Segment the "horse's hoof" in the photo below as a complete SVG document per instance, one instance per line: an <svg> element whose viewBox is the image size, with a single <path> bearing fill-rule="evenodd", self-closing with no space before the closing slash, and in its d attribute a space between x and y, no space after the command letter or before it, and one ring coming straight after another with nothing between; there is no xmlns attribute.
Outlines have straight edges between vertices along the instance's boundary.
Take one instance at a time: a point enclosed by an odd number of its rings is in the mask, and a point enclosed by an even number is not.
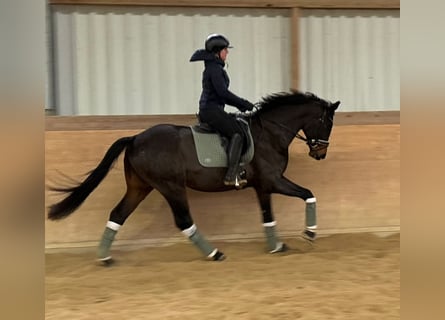
<svg viewBox="0 0 445 320"><path fill-rule="evenodd" d="M218 250L213 257L212 256L213 261L222 261L226 259L226 257L223 253Z"/></svg>
<svg viewBox="0 0 445 320"><path fill-rule="evenodd" d="M108 267L114 264L115 262L115 260L110 257L112 256L100 259L97 260L98 265L101 266Z"/></svg>
<svg viewBox="0 0 445 320"><path fill-rule="evenodd" d="M302 238L310 243L313 243L315 241L316 237L316 233L308 230L306 230L302 232L301 236Z"/></svg>
<svg viewBox="0 0 445 320"><path fill-rule="evenodd" d="M285 243L279 242L278 244L277 242L276 248L273 250L269 251L269 253L274 253L285 252L289 250L289 248Z"/></svg>

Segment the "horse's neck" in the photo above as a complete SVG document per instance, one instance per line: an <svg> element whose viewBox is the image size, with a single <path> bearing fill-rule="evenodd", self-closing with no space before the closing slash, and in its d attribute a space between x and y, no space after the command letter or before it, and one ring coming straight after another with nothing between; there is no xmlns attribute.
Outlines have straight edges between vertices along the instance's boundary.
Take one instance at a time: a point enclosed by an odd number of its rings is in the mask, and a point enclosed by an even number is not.
<svg viewBox="0 0 445 320"><path fill-rule="evenodd" d="M282 112L280 113L260 115L253 124L253 129L255 132L254 136L261 140L268 140L274 143L274 146L280 149L287 149L295 137L296 133L302 128L302 122L300 118L304 114L294 114L290 117L287 113Z"/></svg>

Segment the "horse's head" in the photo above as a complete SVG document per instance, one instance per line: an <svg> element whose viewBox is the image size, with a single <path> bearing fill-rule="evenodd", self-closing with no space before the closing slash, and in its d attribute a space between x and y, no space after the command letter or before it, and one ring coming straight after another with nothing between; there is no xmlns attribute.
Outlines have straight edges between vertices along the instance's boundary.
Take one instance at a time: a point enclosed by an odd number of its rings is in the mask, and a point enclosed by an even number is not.
<svg viewBox="0 0 445 320"><path fill-rule="evenodd" d="M340 104L340 101L333 103L328 103L327 106L323 106L321 112L321 116L318 112L302 129L304 134L306 138L297 135L297 137L305 141L309 148L309 156L317 160L325 159L329 143L329 138L333 125L333 120L336 108L337 109Z"/></svg>
<svg viewBox="0 0 445 320"><path fill-rule="evenodd" d="M282 137L286 136L288 138L281 140L289 145L295 136L300 139L305 141L309 148L309 155L315 159L320 160L326 157L327 150L329 143L329 138L333 125L333 120L335 112L340 104L340 101L333 103L320 98L309 92L303 93L299 91L293 90L289 93L285 92L270 95L264 98L260 101L259 106L253 116L262 121L273 124L271 132L282 131L278 134ZM297 134L301 129L306 137Z"/></svg>

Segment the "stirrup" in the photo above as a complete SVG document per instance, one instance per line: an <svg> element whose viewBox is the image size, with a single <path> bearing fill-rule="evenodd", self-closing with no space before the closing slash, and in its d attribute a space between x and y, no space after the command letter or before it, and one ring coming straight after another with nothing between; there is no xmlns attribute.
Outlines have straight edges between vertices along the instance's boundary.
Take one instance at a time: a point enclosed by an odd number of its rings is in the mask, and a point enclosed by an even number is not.
<svg viewBox="0 0 445 320"><path fill-rule="evenodd" d="M245 178L239 177L241 176L237 174L234 180L224 180L224 185L229 186L235 186L236 189L241 189L247 184L247 180Z"/></svg>
<svg viewBox="0 0 445 320"><path fill-rule="evenodd" d="M247 183L248 182L246 176L246 171L247 170L243 169L237 173L235 180L235 186L238 190L243 188Z"/></svg>
<svg viewBox="0 0 445 320"><path fill-rule="evenodd" d="M237 186L235 185L239 184L236 176L235 179L236 180L230 180L224 179L224 185L229 186Z"/></svg>
<svg viewBox="0 0 445 320"><path fill-rule="evenodd" d="M241 178L238 174L235 179L235 185L236 189L241 189L247 184L247 180L243 178Z"/></svg>

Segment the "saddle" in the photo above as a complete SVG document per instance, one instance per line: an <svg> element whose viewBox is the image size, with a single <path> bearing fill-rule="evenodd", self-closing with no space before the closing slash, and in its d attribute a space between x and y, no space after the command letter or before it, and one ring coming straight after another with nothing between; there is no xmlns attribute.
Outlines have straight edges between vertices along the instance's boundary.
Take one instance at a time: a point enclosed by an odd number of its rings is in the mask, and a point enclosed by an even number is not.
<svg viewBox="0 0 445 320"><path fill-rule="evenodd" d="M208 124L201 122L197 114L198 123L192 126L190 126L194 140L198 159L201 165L205 167L227 167L228 160L227 155L227 149L230 141L227 138L220 135L212 128ZM240 117L236 117L243 131L243 136L244 140L241 158L240 161L240 166L246 165L252 160L254 153L254 145L248 122Z"/></svg>

